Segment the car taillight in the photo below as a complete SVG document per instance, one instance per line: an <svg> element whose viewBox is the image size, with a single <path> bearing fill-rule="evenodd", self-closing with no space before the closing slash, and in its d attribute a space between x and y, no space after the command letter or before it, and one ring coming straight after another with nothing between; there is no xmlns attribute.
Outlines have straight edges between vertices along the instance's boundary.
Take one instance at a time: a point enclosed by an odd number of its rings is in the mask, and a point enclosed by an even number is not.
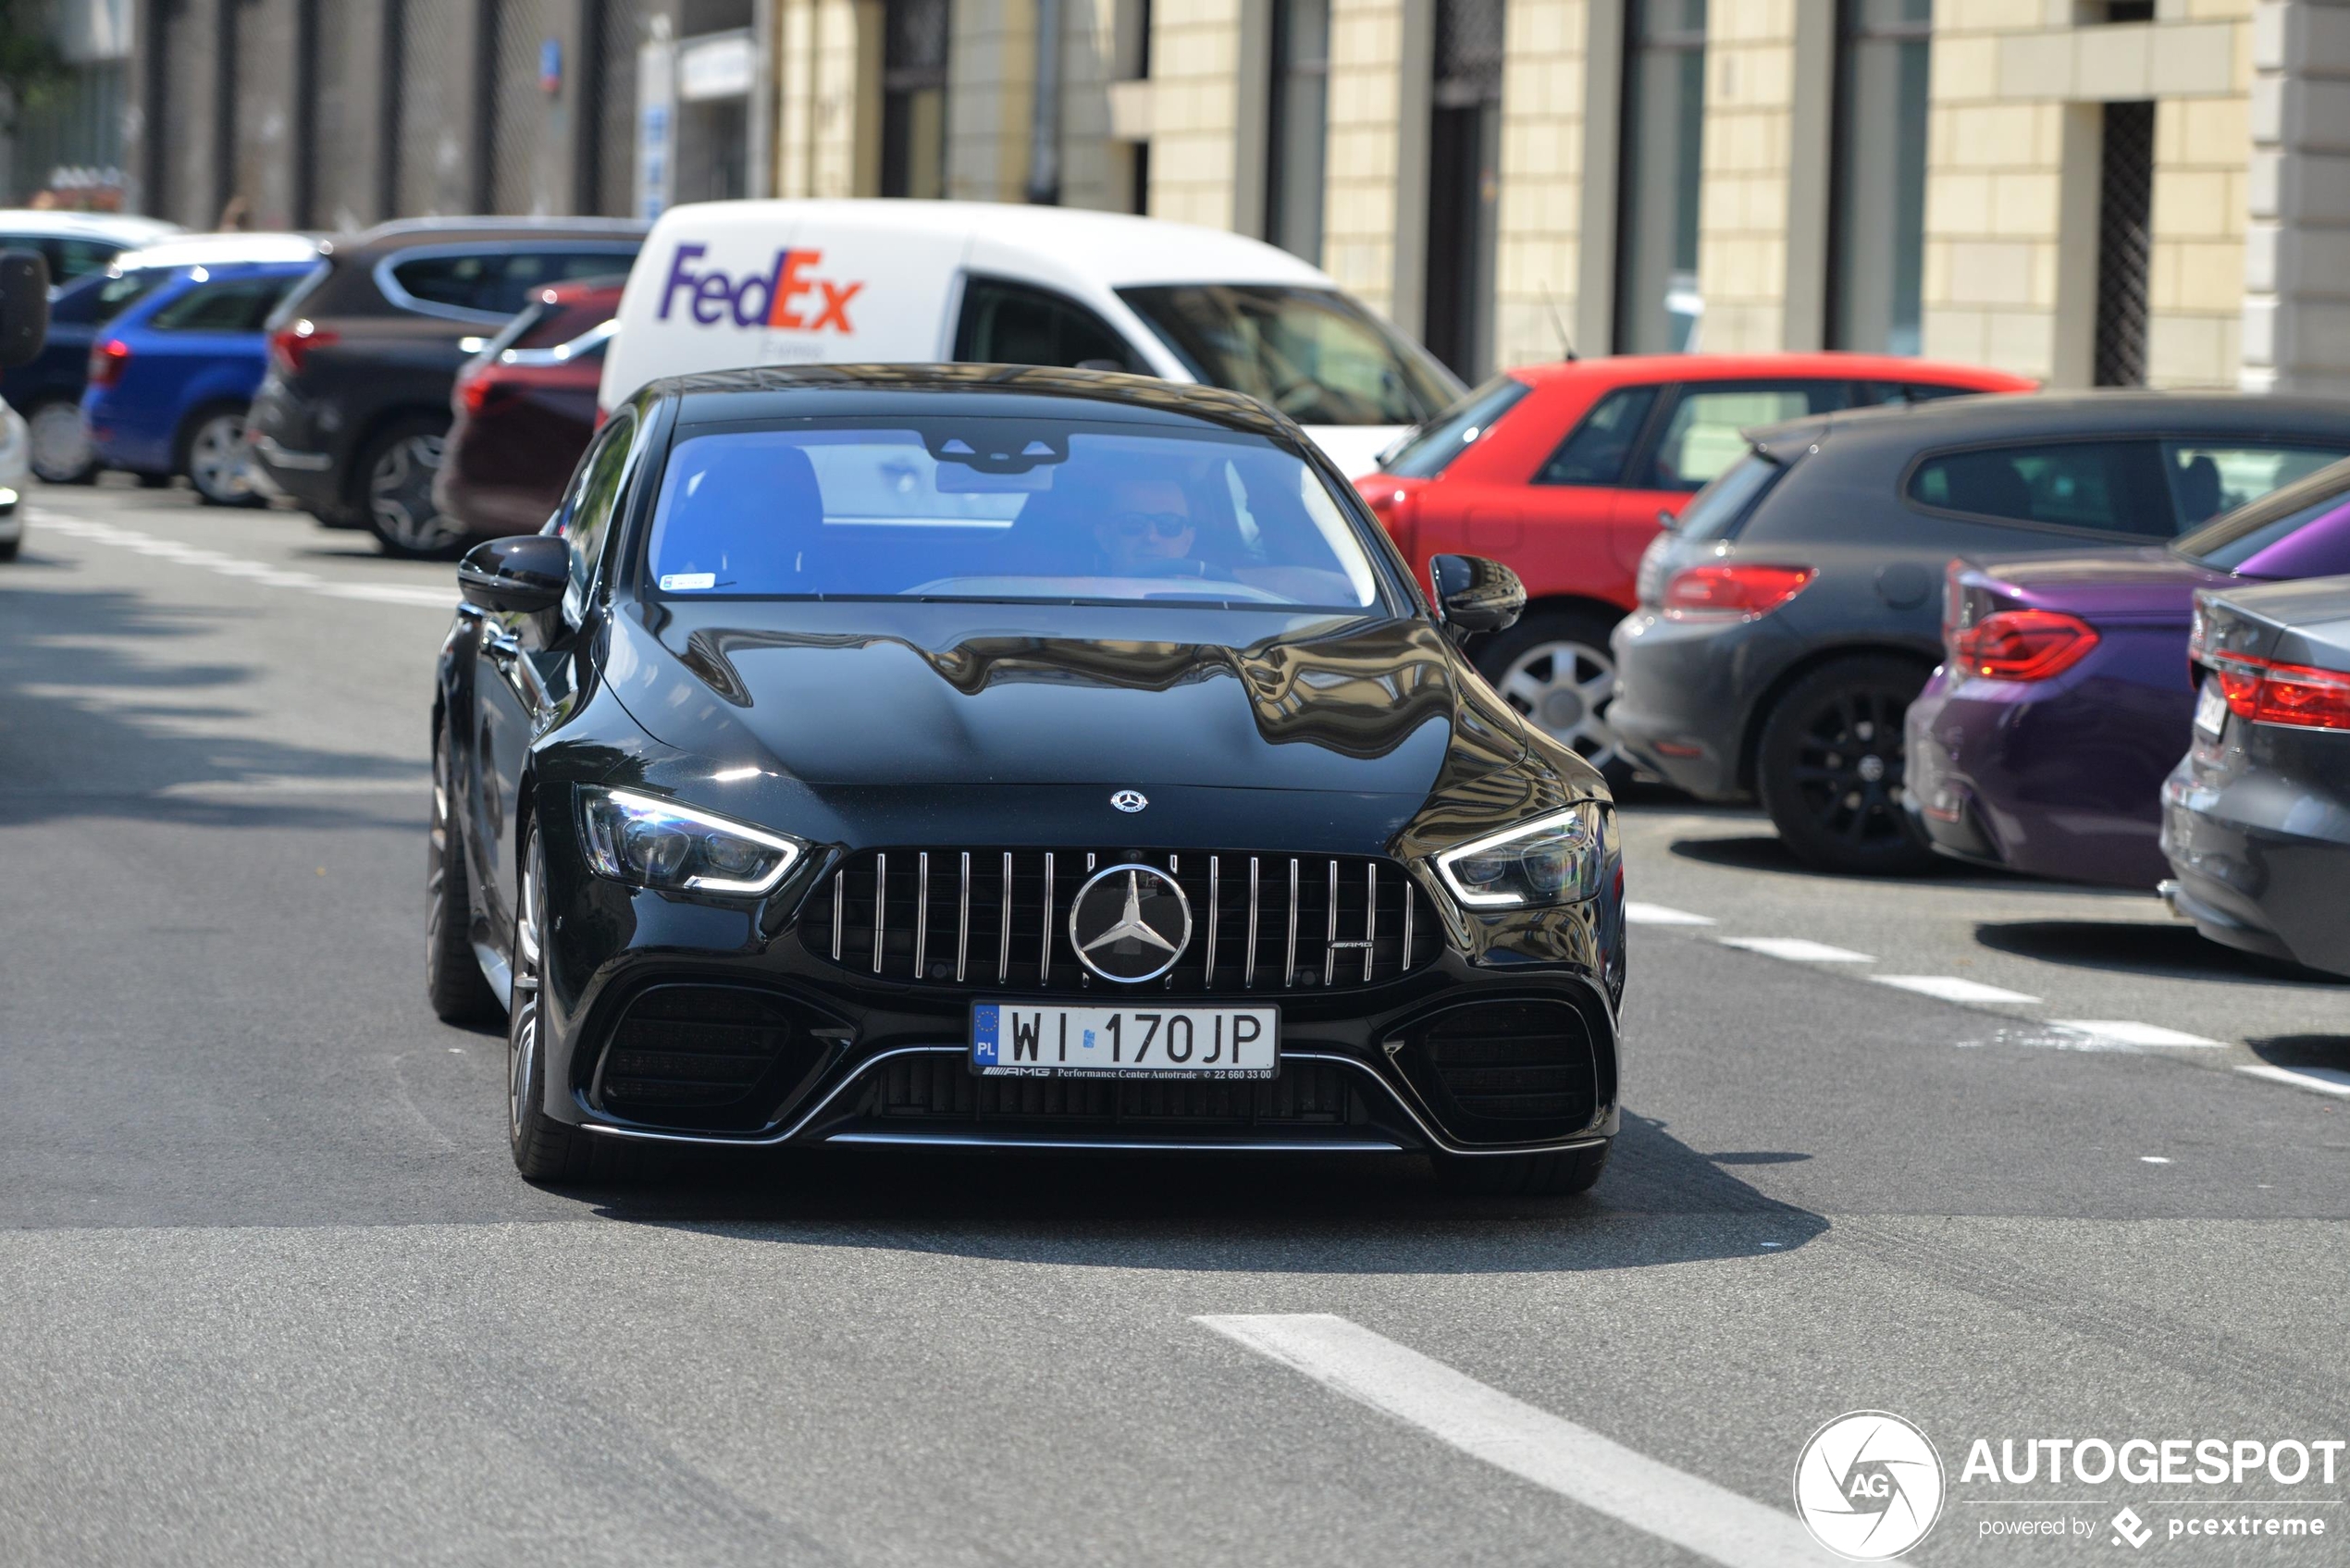
<svg viewBox="0 0 2350 1568"><path fill-rule="evenodd" d="M2046 680L2074 666L2098 645L2100 636L2090 624L2068 613L2038 610L2000 611L1951 633L1948 643L1951 664L1968 675L2022 682Z"/></svg>
<svg viewBox="0 0 2350 1568"><path fill-rule="evenodd" d="M469 414L478 413L487 399L489 391L489 379L486 375L476 373L461 376L457 383L457 397L459 412Z"/></svg>
<svg viewBox="0 0 2350 1568"><path fill-rule="evenodd" d="M339 340L339 333L318 327L305 317L295 321L271 334L269 341L270 352L287 375L296 375L302 371L307 355L313 349L332 345Z"/></svg>
<svg viewBox="0 0 2350 1568"><path fill-rule="evenodd" d="M2229 654L2208 658L2231 712L2250 722L2307 729L2350 730L2350 673L2311 667L2282 663L2252 656Z"/></svg>
<svg viewBox="0 0 2350 1568"><path fill-rule="evenodd" d="M112 388L118 383L124 367L131 354L130 346L118 339L110 339L93 346L88 362L87 379L91 385L103 389Z"/></svg>
<svg viewBox="0 0 2350 1568"><path fill-rule="evenodd" d="M1803 589L1817 573L1810 567L1715 563L1687 568L1674 575L1664 586L1662 613L1668 619L1750 619L1768 613Z"/></svg>

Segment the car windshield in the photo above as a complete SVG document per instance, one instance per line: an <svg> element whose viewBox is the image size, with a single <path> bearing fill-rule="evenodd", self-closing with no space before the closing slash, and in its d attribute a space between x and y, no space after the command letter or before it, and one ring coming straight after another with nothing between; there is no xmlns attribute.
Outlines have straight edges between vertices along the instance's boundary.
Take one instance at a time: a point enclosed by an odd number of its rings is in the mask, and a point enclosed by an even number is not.
<svg viewBox="0 0 2350 1568"><path fill-rule="evenodd" d="M2232 571L2281 541L2350 509L2350 462L2332 465L2302 481L2220 516L2172 542L2172 550L2214 570Z"/></svg>
<svg viewBox="0 0 2350 1568"><path fill-rule="evenodd" d="M1381 462L1381 472L1403 477L1428 478L1436 476L1461 452L1486 433L1531 389L1526 384L1503 375L1481 386L1431 421L1416 429Z"/></svg>
<svg viewBox="0 0 2350 1568"><path fill-rule="evenodd" d="M1198 381L1259 397L1305 426L1391 426L1421 424L1457 400L1463 389L1440 364L1338 290L1265 285L1193 285L1123 289L1118 291Z"/></svg>
<svg viewBox="0 0 2350 1568"><path fill-rule="evenodd" d="M887 426L823 423L688 436L673 448L661 483L645 567L649 585L663 596L1153 602L1361 610L1382 603L1378 574L1348 512L1299 455L1261 438L1115 424L990 417L893 420Z"/></svg>

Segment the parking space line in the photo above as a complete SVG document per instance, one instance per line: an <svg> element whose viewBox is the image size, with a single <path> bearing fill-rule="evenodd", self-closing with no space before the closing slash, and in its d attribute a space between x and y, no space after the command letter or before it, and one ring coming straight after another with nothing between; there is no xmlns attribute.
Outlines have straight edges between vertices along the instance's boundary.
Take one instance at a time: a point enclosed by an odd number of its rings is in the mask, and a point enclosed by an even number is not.
<svg viewBox="0 0 2350 1568"><path fill-rule="evenodd" d="M2224 1047L2225 1042L2134 1020L2109 1019L2051 1019L2053 1025L2103 1041L2146 1047Z"/></svg>
<svg viewBox="0 0 2350 1568"><path fill-rule="evenodd" d="M1956 1003L2039 1004L2043 998L1960 977L1932 975L1873 975L1868 978L1875 982Z"/></svg>
<svg viewBox="0 0 2350 1568"><path fill-rule="evenodd" d="M1724 937L1718 940L1725 945L1791 961L1824 963L1872 963L1876 961L1872 956L1801 938L1774 937Z"/></svg>
<svg viewBox="0 0 2350 1568"><path fill-rule="evenodd" d="M330 581L313 574L239 558L103 523L53 515L43 512L40 525L65 536L81 538L273 587L302 589L338 599L440 609L453 609L459 598L452 590L411 584Z"/></svg>
<svg viewBox="0 0 2350 1568"><path fill-rule="evenodd" d="M1626 919L1629 923L1692 927L1712 926L1718 923L1712 918L1657 904L1627 900L1624 906Z"/></svg>
<svg viewBox="0 0 2350 1568"><path fill-rule="evenodd" d="M1701 1556L1735 1568L1838 1562L1814 1544L1795 1517L1662 1463L1596 1433L1512 1397L1334 1314L1201 1315L1194 1321L1334 1390L1418 1429L1478 1460Z"/></svg>
<svg viewBox="0 0 2350 1568"><path fill-rule="evenodd" d="M2234 1069L2239 1073L2331 1096L2350 1098L2350 1072L2340 1069L2307 1068L2292 1068L2265 1064L2261 1065L2240 1065Z"/></svg>

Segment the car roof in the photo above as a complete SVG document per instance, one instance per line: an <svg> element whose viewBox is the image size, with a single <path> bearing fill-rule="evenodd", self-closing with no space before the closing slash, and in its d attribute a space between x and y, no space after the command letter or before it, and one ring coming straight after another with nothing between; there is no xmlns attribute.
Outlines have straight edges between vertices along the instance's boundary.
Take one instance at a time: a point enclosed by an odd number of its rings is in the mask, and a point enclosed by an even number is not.
<svg viewBox="0 0 2350 1568"><path fill-rule="evenodd" d="M1328 274L1280 248L1230 231L1136 216L1070 207L971 202L848 198L737 200L682 204L663 215L662 227L690 230L696 238L733 231L772 230L796 224L855 227L961 244L980 238L999 250L1024 251L1062 267L1075 268L1112 288L1203 281L1284 284L1320 289L1338 287Z"/></svg>
<svg viewBox="0 0 2350 1568"><path fill-rule="evenodd" d="M182 231L177 224L140 215L107 214L59 209L0 208L0 229L17 233L73 238L97 238L133 246Z"/></svg>
<svg viewBox="0 0 2350 1568"><path fill-rule="evenodd" d="M1976 387L2001 391L2032 391L2039 384L2026 377L1993 368L1889 355L1829 351L1742 354L1664 354L1596 356L1512 367L1507 375L1534 387L1563 380L1599 378L1611 385L1757 378L1843 378Z"/></svg>
<svg viewBox="0 0 2350 1568"><path fill-rule="evenodd" d="M342 256L364 256L416 246L473 241L489 243L534 240L587 241L604 239L641 241L651 226L637 219L580 217L536 218L516 216L402 218L381 224L354 235L330 240L320 247L328 253Z"/></svg>
<svg viewBox="0 0 2350 1568"><path fill-rule="evenodd" d="M1847 452L2036 437L2068 438L2106 435L2255 435L2350 438L2350 401L2264 394L2173 391L2108 390L2009 397L1961 398L1923 404L1844 411L1748 429L1744 435L1759 450L1815 443Z"/></svg>
<svg viewBox="0 0 2350 1568"><path fill-rule="evenodd" d="M954 364L773 366L693 374L651 381L637 396L678 399L680 424L708 425L776 417L958 414L1070 418L1072 401L1085 404L1082 417L1110 422L1147 424L1200 423L1305 446L1307 438L1295 424L1258 401L1232 390L1120 373L1035 366Z"/></svg>
<svg viewBox="0 0 2350 1568"><path fill-rule="evenodd" d="M320 255L320 241L316 236L286 232L227 232L178 235L118 254L112 265L124 272L147 268L278 262L315 262Z"/></svg>

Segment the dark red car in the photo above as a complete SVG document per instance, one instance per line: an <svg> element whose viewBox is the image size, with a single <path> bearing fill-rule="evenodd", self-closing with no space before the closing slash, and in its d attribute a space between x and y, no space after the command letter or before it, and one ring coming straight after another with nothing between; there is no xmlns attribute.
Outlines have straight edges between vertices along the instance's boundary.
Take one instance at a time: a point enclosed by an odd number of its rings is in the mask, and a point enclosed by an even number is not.
<svg viewBox="0 0 2350 1568"><path fill-rule="evenodd" d="M454 419L433 489L435 503L472 536L491 537L535 532L547 522L595 427L597 392L625 278L580 280L542 289L458 375L451 398Z"/></svg>
<svg viewBox="0 0 2350 1568"><path fill-rule="evenodd" d="M1812 353L1746 356L1661 355L1578 360L1512 370L1482 386L1386 454L1380 469L1354 482L1411 562L1447 552L1490 557L1513 566L1526 585L1529 609L1515 626L1476 649L1477 665L1519 712L1621 781L1630 772L1603 721L1615 682L1608 634L1636 603L1635 573L1663 513L1676 514L1697 490L1747 451L1740 429L1851 407L1921 401L1973 392L2028 392L2035 383L2003 372L1893 357Z"/></svg>

